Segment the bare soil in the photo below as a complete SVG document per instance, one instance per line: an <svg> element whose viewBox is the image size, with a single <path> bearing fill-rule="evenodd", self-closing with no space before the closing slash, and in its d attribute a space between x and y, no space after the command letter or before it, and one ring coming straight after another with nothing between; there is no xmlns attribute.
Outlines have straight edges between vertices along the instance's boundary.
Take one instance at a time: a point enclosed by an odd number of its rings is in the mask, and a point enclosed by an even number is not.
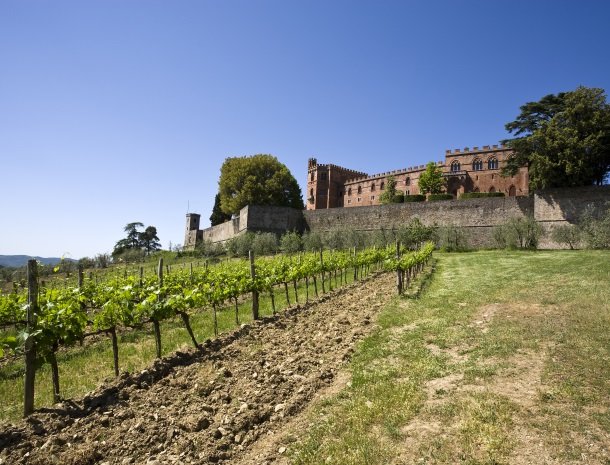
<svg viewBox="0 0 610 465"><path fill-rule="evenodd" d="M180 352L157 361L148 369L136 374L125 374L79 400L70 401L39 411L22 423L0 425L0 465L41 464L126 464L217 463L221 462L262 464L280 462L286 452L284 447L276 447L273 438L286 424L293 423L315 397L346 383L338 375L341 368L350 357L355 343L372 331L374 318L395 292L392 274L382 274L327 294L316 302L292 308L280 315L247 325L218 339L206 341L200 351Z"/></svg>

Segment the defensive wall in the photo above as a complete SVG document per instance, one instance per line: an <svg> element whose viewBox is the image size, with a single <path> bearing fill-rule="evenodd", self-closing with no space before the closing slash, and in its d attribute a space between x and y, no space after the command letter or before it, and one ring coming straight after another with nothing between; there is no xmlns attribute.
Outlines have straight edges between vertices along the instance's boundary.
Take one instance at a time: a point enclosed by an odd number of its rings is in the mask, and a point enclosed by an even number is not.
<svg viewBox="0 0 610 465"><path fill-rule="evenodd" d="M450 200L429 202L417 202L353 208L334 208L315 210L296 210L286 207L249 206L242 209L237 217L223 224L202 230L188 230L199 223L191 221L194 214L187 215L186 248L194 247L193 241L189 242L188 237L215 242L223 242L246 231L282 233L293 230L301 232L308 230L312 231L347 230L368 231L396 229L417 217L424 225L455 226L464 229L472 247L491 246L493 228L513 218L533 217L547 233L559 224L573 224L588 207L599 213L610 207L610 186L592 186L577 188L553 189L536 192L533 196L501 197ZM555 248L548 234L541 241L540 248Z"/></svg>

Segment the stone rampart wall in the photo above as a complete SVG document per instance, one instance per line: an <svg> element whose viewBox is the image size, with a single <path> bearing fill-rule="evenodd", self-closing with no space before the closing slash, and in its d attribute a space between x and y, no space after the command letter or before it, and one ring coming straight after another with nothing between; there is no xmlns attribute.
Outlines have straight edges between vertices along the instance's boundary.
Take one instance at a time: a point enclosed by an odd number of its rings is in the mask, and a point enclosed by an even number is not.
<svg viewBox="0 0 610 465"><path fill-rule="evenodd" d="M248 206L241 210L239 217L220 225L203 230L203 239L215 242L223 242L246 231L281 233L293 230L301 232L307 230L315 231L346 230L373 231L383 229L396 229L416 218L426 225L455 226L465 229L471 245L475 247L492 245L492 233L495 226L505 223L510 219L533 216L548 233L559 224L575 223L585 209L590 208L598 212L610 207L610 186L548 190L539 192L531 197L514 197L453 200L430 202L418 202L354 208L338 208L304 211L283 207ZM539 245L545 249L557 246L550 241L548 234Z"/></svg>

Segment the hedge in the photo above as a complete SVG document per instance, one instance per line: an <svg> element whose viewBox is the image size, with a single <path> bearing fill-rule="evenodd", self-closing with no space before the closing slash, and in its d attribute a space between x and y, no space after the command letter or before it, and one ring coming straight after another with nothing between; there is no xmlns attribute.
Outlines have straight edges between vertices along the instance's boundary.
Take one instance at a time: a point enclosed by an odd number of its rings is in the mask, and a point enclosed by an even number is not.
<svg viewBox="0 0 610 465"><path fill-rule="evenodd" d="M428 198L428 201L451 200L454 197L450 194L430 194Z"/></svg>
<svg viewBox="0 0 610 465"><path fill-rule="evenodd" d="M421 202L426 200L426 196L424 195L417 194L413 195L405 195L404 198L404 202Z"/></svg>
<svg viewBox="0 0 610 465"><path fill-rule="evenodd" d="M502 192L467 192L469 193L464 193L460 195L460 199L478 198L497 197L503 197L506 195Z"/></svg>

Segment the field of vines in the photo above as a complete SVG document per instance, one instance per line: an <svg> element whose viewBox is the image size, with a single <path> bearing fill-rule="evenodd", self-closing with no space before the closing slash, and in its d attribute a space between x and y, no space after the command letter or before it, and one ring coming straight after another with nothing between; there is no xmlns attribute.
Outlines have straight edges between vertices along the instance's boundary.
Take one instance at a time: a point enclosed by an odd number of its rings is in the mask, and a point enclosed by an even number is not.
<svg viewBox="0 0 610 465"><path fill-rule="evenodd" d="M417 251L405 250L399 246L380 249L372 248L359 251L324 251L287 256L278 256L228 262L215 265L180 269L164 274L162 260L155 275L134 275L112 276L101 282L90 275L86 278L80 273L79 285L54 288L37 279L36 264L29 264L29 283L27 287L15 287L12 292L0 295L0 362L25 356L26 364L26 394L24 414L28 415L33 409L33 386L28 397L28 364L33 367L42 363L49 363L52 371L54 399L60 400L60 385L56 354L62 347L77 351L87 337L107 334L112 340L115 376L119 374L120 365L117 332L127 328L138 328L149 323L153 325L158 358L161 357L161 342L160 321L179 316L194 346L200 348L190 325L190 317L196 312L213 312L214 333L217 333L217 310L234 304L236 324L239 324L238 301L252 297L253 320L258 318L257 307L258 294L269 294L275 313L274 292L284 292L288 301L289 292L293 293L296 303L309 301L310 282L314 284L314 294L347 283L347 272L354 273L354 279L375 269L397 272L398 293L412 276L430 258L434 245L428 242ZM298 296L298 282L306 282L304 295Z"/></svg>

